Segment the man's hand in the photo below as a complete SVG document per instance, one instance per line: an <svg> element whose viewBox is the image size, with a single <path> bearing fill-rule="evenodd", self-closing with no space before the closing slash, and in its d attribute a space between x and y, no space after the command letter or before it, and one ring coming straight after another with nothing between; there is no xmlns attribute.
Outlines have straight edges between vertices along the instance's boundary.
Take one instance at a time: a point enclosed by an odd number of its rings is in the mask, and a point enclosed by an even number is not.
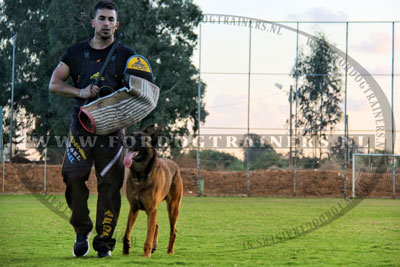
<svg viewBox="0 0 400 267"><path fill-rule="evenodd" d="M55 93L62 96L71 97L79 97L85 99L98 96L99 87L94 85L89 85L85 88L80 89L72 86L66 83L66 81L70 75L70 71L69 66L64 63L65 62L60 62L54 71L50 81L49 88L50 92Z"/></svg>
<svg viewBox="0 0 400 267"><path fill-rule="evenodd" d="M81 96L80 97L84 99L95 97L97 96L99 91L99 87L97 85L93 85L89 84L86 88L81 89L81 93L80 91Z"/></svg>

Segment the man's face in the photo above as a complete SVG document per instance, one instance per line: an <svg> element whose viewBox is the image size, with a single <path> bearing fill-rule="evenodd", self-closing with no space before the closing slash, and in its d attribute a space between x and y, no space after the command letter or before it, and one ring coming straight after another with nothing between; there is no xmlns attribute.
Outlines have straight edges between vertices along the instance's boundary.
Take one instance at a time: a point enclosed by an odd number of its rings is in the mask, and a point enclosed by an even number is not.
<svg viewBox="0 0 400 267"><path fill-rule="evenodd" d="M95 19L91 20L92 25L95 30L95 35L97 35L103 39L105 40L109 38L114 35L115 31L118 27L119 26L119 22L117 20L117 15L115 10L103 9L98 9L96 15Z"/></svg>

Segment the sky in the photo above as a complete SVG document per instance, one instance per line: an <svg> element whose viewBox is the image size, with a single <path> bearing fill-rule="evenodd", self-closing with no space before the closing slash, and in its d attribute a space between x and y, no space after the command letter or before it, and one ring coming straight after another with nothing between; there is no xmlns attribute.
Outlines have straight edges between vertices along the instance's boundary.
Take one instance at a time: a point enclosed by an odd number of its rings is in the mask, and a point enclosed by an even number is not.
<svg viewBox="0 0 400 267"><path fill-rule="evenodd" d="M251 54L249 50L249 31L247 27L207 23L201 25L201 56L200 58L198 46L193 58L194 65L201 66L201 78L207 84L205 100L209 115L202 127L202 133L227 133L231 134L246 133L248 114L250 119L250 131L259 134L287 134L287 119L289 115L289 105L286 92L295 81L288 75L295 62L296 52L296 32L286 30L280 35L252 29L251 38ZM282 24L296 29L295 21L350 21L349 28L348 49L349 55L370 73L391 103L392 34L392 23L358 23L362 21L400 21L400 1L382 0L384 1L358 0L318 1L314 0L296 1L289 0L273 1L249 0L245 1L229 0L195 0L205 14L220 14L241 16L270 21L288 22ZM368 95L360 87L360 83L349 77L348 84L347 106L350 134L379 134L379 126ZM300 23L300 30L310 34L317 30L323 31L331 43L345 53L346 45L346 32L345 23ZM400 118L399 77L394 77L394 118ZM395 58L399 58L400 30L400 23L395 23ZM307 38L299 36L299 48L307 52ZM344 132L344 121L335 126L339 134ZM394 68L397 75L400 71L400 64L395 61ZM249 83L250 83L250 113L247 104ZM396 153L400 151L400 139L396 138ZM283 85L283 91L274 86L275 82ZM251 57L250 71L252 74L249 81L249 53Z"/></svg>
<svg viewBox="0 0 400 267"><path fill-rule="evenodd" d="M287 91L294 82L288 75L294 64L296 53L296 34L292 31L285 31L280 35L268 33L264 31L252 31L251 61L250 70L252 74L249 82L249 32L247 28L238 26L203 23L201 35L201 65L198 46L192 59L197 67L201 66L201 79L207 84L205 98L206 110L210 113L201 129L203 134L246 134L248 115L250 120L250 132L260 134L288 134L287 120L289 116L289 105ZM205 14L221 14L241 16L270 21L349 21L349 55L369 72L381 88L389 102L391 101L391 59L392 27L391 23L350 23L362 21L400 21L400 1L390 0L338 0L334 1L312 0L282 0L278 1L252 0L243 1L235 0L193 0ZM377 125L371 105L357 82L349 77L348 84L348 108L350 134L371 134L378 135ZM326 33L329 41L342 51L345 51L345 24L341 23L332 24L300 23L300 30L312 34L317 29ZM400 77L394 76L394 120L400 118ZM395 23L395 58L400 58L400 23ZM300 35L299 43L300 49L307 51L307 39ZM400 132L397 132L395 153L400 153ZM336 133L342 134L345 122L341 121L336 127ZM394 61L395 74L400 73L400 61ZM250 108L248 113L248 92L250 82ZM296 23L281 23L295 29ZM282 84L282 91L273 85L277 83Z"/></svg>
<svg viewBox="0 0 400 267"><path fill-rule="evenodd" d="M400 7L400 2L395 0L383 0L379 1L371 0L339 0L335 1L311 0L305 0L301 1L295 0L268 1L262 0L249 0L245 1L235 0L195 0L194 2L202 9L204 13L216 13L236 15L252 17L267 20L335 20L333 21L342 20L356 21L359 20L385 20L394 21L399 20L399 15L398 11Z"/></svg>

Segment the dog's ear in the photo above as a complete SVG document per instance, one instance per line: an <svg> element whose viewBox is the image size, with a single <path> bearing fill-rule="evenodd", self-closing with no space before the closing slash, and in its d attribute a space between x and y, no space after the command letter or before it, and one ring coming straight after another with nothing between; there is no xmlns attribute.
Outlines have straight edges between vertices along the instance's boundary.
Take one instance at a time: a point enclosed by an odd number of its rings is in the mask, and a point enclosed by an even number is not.
<svg viewBox="0 0 400 267"><path fill-rule="evenodd" d="M153 147L157 146L159 138L159 135L162 130L162 128L160 127L159 127L155 128L155 129L151 135L151 143Z"/></svg>
<svg viewBox="0 0 400 267"><path fill-rule="evenodd" d="M158 126L156 126L156 127L152 134L150 135L158 137L162 131L162 127Z"/></svg>
<svg viewBox="0 0 400 267"><path fill-rule="evenodd" d="M136 142L136 135L137 133L132 132L130 133L125 134L125 135L122 141L122 145L126 148L130 149L133 148Z"/></svg>
<svg viewBox="0 0 400 267"><path fill-rule="evenodd" d="M150 136L153 131L154 133L154 125L149 125L151 126L147 126L146 128L142 130L143 132L149 134Z"/></svg>

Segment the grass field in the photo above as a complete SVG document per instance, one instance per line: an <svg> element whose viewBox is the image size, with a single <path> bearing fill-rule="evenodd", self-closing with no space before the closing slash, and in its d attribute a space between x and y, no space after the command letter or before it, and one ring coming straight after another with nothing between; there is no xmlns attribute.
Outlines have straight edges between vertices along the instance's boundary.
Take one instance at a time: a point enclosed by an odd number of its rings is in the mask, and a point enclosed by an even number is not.
<svg viewBox="0 0 400 267"><path fill-rule="evenodd" d="M93 249L85 258L72 258L72 249L74 236L72 228L67 221L51 211L31 195L0 195L0 266L67 266L71 265L94 266L119 266L123 264L135 264L155 266L178 265L207 266L301 265L328 266L400 266L400 201L385 199L366 199L348 213L324 227L303 236L277 244L259 248L243 250L245 240L257 240L262 237L295 227L318 216L337 204L341 199L244 198L232 197L184 197L178 224L178 232L174 255L166 255L166 249L169 232L165 203L161 205L158 218L160 227L159 250L154 253L151 259L145 259L141 257L145 235L146 214L142 211L133 232L136 243L129 256L123 256L121 239L125 228L128 209L128 204L124 196L119 223L116 231L117 245L111 258L98 259ZM93 219L97 196L90 196L91 215ZM58 194L58 199L64 203L64 197Z"/></svg>

